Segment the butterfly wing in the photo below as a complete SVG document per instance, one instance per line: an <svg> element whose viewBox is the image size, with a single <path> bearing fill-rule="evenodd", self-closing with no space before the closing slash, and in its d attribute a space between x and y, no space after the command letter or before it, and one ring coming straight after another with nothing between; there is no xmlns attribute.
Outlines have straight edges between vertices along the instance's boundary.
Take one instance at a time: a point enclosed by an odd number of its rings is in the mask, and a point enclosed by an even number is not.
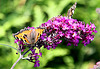
<svg viewBox="0 0 100 69"><path fill-rule="evenodd" d="M68 19L71 19L74 13L76 6L77 3L75 1L75 4L68 10L67 15Z"/></svg>
<svg viewBox="0 0 100 69"><path fill-rule="evenodd" d="M30 35L31 37L30 33L31 35L32 30L27 30L22 32L23 36L22 37L24 42L28 43L26 44L31 44L31 40Z"/></svg>
<svg viewBox="0 0 100 69"><path fill-rule="evenodd" d="M28 44L31 44L30 39L29 41L30 37L29 39L30 35L30 34L32 30L28 30L22 29L22 30L14 34L14 37L20 40L24 41Z"/></svg>
<svg viewBox="0 0 100 69"><path fill-rule="evenodd" d="M35 32L36 39L35 37L35 43L36 43L38 39L41 35L43 33L44 29L35 29L36 34Z"/></svg>

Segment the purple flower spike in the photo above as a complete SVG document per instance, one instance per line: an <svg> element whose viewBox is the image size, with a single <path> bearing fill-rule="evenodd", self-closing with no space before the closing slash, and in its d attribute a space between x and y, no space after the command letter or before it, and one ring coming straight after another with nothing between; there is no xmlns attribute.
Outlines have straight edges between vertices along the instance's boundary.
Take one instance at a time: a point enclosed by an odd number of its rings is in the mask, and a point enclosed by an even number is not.
<svg viewBox="0 0 100 69"><path fill-rule="evenodd" d="M94 67L90 69L100 69L100 61L95 64L97 65L94 65Z"/></svg>
<svg viewBox="0 0 100 69"><path fill-rule="evenodd" d="M48 22L41 24L43 25L40 25L41 28L45 28L45 32L43 34L40 39L42 39L40 40L44 42L43 43L44 47L48 49L49 50L51 48L55 49L55 47L57 47L52 45L57 45L61 43L60 41L59 43L59 39L64 38L68 40L66 41L67 43L66 45L70 46L72 43L74 46L78 46L79 40L81 40L83 45L85 46L90 43L91 43L92 40L94 40L94 35L92 35L93 32L96 33L98 32L94 29L96 28L94 24L90 23L90 25L88 24L83 23L85 22L78 21L75 19L68 19L68 18L64 16L64 17L60 15L61 16L53 17L53 21L52 19L47 21ZM45 33L45 37L44 35Z"/></svg>

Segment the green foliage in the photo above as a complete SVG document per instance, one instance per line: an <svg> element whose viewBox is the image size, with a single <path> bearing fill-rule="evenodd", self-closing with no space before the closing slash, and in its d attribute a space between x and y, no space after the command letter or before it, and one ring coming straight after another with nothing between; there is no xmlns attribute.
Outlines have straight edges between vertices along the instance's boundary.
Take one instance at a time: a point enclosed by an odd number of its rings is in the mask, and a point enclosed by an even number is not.
<svg viewBox="0 0 100 69"><path fill-rule="evenodd" d="M16 46L18 45L14 44L14 39L12 35L14 33L15 33L21 29L28 26L32 27L37 27L41 24L45 22L49 19L53 17L61 14L64 15L64 14L67 15L67 11L75 2L75 0L1 0L0 3L0 43L12 46L16 48ZM93 23L96 25L98 33L95 36L95 38L93 42L85 47L80 44L79 45L79 46L74 48L74 46L65 46L67 45L63 43L58 46L55 50L49 50L42 48L43 56L39 58L40 60L40 67L34 69L44 69L46 68L51 69L55 68L60 69L88 69L89 67L93 68L92 67L91 65L96 62L99 61L100 55L100 45L99 47L100 41L100 32L99 34L100 28L100 14L96 13L96 8L100 7L100 0L78 0L77 3L77 7L73 16L73 18L78 20L83 21L86 23L92 22ZM19 55L20 54L16 55L16 50L13 49L4 45L0 45L0 69L10 69L10 68L15 61L16 61L19 56ZM32 69L34 68L34 64L29 62L26 60L22 60L18 62L18 63L15 67L15 69Z"/></svg>

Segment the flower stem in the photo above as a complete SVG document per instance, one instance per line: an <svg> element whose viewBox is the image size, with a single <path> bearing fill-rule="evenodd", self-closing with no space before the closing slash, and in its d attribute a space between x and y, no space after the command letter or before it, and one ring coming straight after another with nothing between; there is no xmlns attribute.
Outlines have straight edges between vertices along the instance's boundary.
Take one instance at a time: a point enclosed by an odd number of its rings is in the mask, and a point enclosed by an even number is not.
<svg viewBox="0 0 100 69"><path fill-rule="evenodd" d="M23 56L22 54L18 59L13 65L11 68L12 69L13 69L18 62Z"/></svg>
<svg viewBox="0 0 100 69"><path fill-rule="evenodd" d="M20 56L16 62L12 65L11 69L13 69L20 59L22 59L25 54L29 52L32 48L33 47L29 48L22 56L20 52Z"/></svg>

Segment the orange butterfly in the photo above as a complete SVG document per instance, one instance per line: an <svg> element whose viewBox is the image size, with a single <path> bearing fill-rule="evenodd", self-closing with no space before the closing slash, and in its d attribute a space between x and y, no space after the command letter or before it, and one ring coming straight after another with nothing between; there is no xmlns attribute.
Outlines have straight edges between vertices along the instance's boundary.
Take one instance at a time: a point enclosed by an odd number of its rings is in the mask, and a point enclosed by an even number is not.
<svg viewBox="0 0 100 69"><path fill-rule="evenodd" d="M43 32L45 30L40 28L36 29L29 29L25 28L23 29L18 32L14 34L14 37L27 43L28 44L35 44L38 40L38 39Z"/></svg>

